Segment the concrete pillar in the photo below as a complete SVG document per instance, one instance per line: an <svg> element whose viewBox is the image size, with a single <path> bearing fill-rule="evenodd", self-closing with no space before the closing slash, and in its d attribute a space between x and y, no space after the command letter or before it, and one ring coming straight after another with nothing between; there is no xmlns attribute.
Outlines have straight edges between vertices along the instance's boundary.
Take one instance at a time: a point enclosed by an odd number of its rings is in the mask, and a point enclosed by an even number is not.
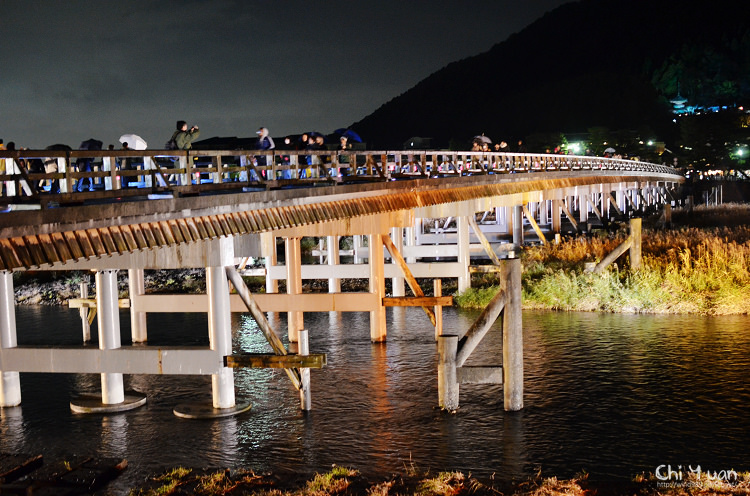
<svg viewBox="0 0 750 496"><path fill-rule="evenodd" d="M297 295L302 293L301 262L301 251L300 242L301 238L297 237L285 238L285 262L287 278L286 279L286 290L288 295ZM290 342L298 342L298 332L304 328L303 312L294 310L287 311L288 336Z"/></svg>
<svg viewBox="0 0 750 496"><path fill-rule="evenodd" d="M231 312L228 281L224 267L207 267L206 271L207 293L209 301L208 320L210 348L222 356L226 356L232 354L232 343ZM213 409L235 408L235 398L233 368L224 367L219 373L212 375L212 387Z"/></svg>
<svg viewBox="0 0 750 496"><path fill-rule="evenodd" d="M610 206L609 195L610 193L608 189L603 186L602 188L600 205L601 203L601 213L603 218L603 222L606 222L610 220Z"/></svg>
<svg viewBox="0 0 750 496"><path fill-rule="evenodd" d="M277 263L276 238L272 234L268 234L266 238L264 238L264 246L266 254L264 258L266 270L266 293L278 293L278 281L270 277L269 272L271 267L275 266Z"/></svg>
<svg viewBox="0 0 750 496"><path fill-rule="evenodd" d="M99 349L116 349L121 347L121 342L118 299L117 270L96 271L96 295ZM116 404L124 402L123 373L101 373L102 404Z"/></svg>
<svg viewBox="0 0 750 496"><path fill-rule="evenodd" d="M438 337L438 394L439 406L445 410L454 411L459 407L459 386L457 375L456 359L458 343L458 336L454 335L443 335Z"/></svg>
<svg viewBox="0 0 750 496"><path fill-rule="evenodd" d="M301 377L299 393L300 395L300 406L302 410L307 411L311 410L310 372L310 368L299 368ZM303 329L298 332L299 339L298 348L298 355L309 355L309 337L307 329Z"/></svg>
<svg viewBox="0 0 750 496"><path fill-rule="evenodd" d="M331 266L338 265L340 262L339 247L339 236L327 236L326 240L327 258L327 264ZM333 277L328 279L328 293L341 293L341 282L339 278ZM332 274L335 275L335 269L332 269Z"/></svg>
<svg viewBox="0 0 750 496"><path fill-rule="evenodd" d="M458 278L458 292L459 294L467 290L471 287L471 279L469 270L470 264L470 238L469 223L466 216L459 216L456 218L457 226L457 236L458 262L461 268L461 274Z"/></svg>
<svg viewBox="0 0 750 496"><path fill-rule="evenodd" d="M562 209L562 201L557 199L552 201L552 232L556 234L561 233Z"/></svg>
<svg viewBox="0 0 750 496"><path fill-rule="evenodd" d="M353 235L352 245L353 245L353 264L359 264L363 263L362 258L360 255L360 249L362 246L362 235Z"/></svg>
<svg viewBox="0 0 750 496"><path fill-rule="evenodd" d="M513 225L513 243L517 246L522 246L524 241L523 232L523 210L522 205L517 205L512 207Z"/></svg>
<svg viewBox="0 0 750 496"><path fill-rule="evenodd" d="M505 229L505 234L512 235L513 231L513 207L507 206L509 207L503 207L505 223L506 231Z"/></svg>
<svg viewBox="0 0 750 496"><path fill-rule="evenodd" d="M589 207L588 202L585 195L578 195L579 209L579 220L582 230L585 229L588 221L588 211Z"/></svg>
<svg viewBox="0 0 750 496"><path fill-rule="evenodd" d="M403 236L402 240L401 245L396 245L403 247L404 245L409 246L416 246L415 228L413 226L407 227L402 230ZM409 257L405 257L406 263L416 263L417 260L416 257L411 256ZM394 238L394 244L396 241Z"/></svg>
<svg viewBox="0 0 750 496"><path fill-rule="evenodd" d="M128 269L128 282L130 301L131 338L133 343L143 343L147 341L147 314L136 310L138 305L138 299L145 294L145 281L143 269Z"/></svg>
<svg viewBox="0 0 750 496"><path fill-rule="evenodd" d="M504 309L502 322L503 330L503 380L504 410L509 411L516 411L523 408L523 346L522 309L521 262L519 258L503 261L505 276L506 301Z"/></svg>
<svg viewBox="0 0 750 496"><path fill-rule="evenodd" d="M382 298L385 297L385 287L384 264L382 235L378 234L368 235L369 245L369 291L377 295L378 307L370 311L370 334L372 342L382 342L386 340L387 329L386 328L386 315L385 308L382 304Z"/></svg>
<svg viewBox="0 0 750 496"><path fill-rule="evenodd" d="M91 332L89 320L89 314L92 310L87 307L80 307L79 312L82 324L82 339L83 343L89 343L91 340ZM86 279L80 283L80 297L83 299L88 299L89 295L89 287L88 276Z"/></svg>
<svg viewBox="0 0 750 496"><path fill-rule="evenodd" d="M392 277L392 295L395 297L401 297L405 296L405 278L402 276ZM403 254L403 248L404 244L403 239L403 228L395 227L391 229L390 235L394 245L399 252ZM395 258L391 256L391 263L396 264Z"/></svg>
<svg viewBox="0 0 750 496"><path fill-rule="evenodd" d="M0 271L0 348L13 348L17 346L14 290L13 285L12 272L8 271ZM18 371L6 371L4 370L0 372L0 408L18 406L21 402L20 376Z"/></svg>

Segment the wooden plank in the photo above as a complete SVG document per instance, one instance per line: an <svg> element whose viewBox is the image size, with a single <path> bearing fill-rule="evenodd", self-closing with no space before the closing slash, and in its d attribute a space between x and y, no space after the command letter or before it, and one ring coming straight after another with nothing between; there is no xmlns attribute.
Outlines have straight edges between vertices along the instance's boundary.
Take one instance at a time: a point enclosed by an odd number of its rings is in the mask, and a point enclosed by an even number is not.
<svg viewBox="0 0 750 496"><path fill-rule="evenodd" d="M420 297L386 297L382 299L384 307L413 307L436 306L453 306L453 296L447 296L431 297L424 296Z"/></svg>
<svg viewBox="0 0 750 496"><path fill-rule="evenodd" d="M73 298L68 300L69 308L97 308L96 299L83 298ZM130 308L130 299L118 299L118 308Z"/></svg>
<svg viewBox="0 0 750 496"><path fill-rule="evenodd" d="M12 481L36 469L43 464L43 455L17 454L12 454L0 453L0 482L7 482Z"/></svg>
<svg viewBox="0 0 750 496"><path fill-rule="evenodd" d="M269 354L265 354L243 353L243 354L224 356L224 363L226 367L235 368L283 368L287 369L298 368L321 368L327 364L327 354L310 354L306 355L290 354L283 355Z"/></svg>

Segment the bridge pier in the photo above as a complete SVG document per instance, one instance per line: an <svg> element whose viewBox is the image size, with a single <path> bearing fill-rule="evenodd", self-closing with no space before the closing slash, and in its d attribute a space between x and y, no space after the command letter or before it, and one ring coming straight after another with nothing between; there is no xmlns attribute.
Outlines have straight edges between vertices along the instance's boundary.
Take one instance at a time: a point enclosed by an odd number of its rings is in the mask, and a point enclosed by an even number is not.
<svg viewBox="0 0 750 496"><path fill-rule="evenodd" d="M287 274L286 283L286 291L288 295L298 295L302 294L301 262L301 254L300 237L290 237L285 239L285 261ZM295 310L289 310L287 314L288 337L290 342L298 342L298 332L304 328L304 316L303 312Z"/></svg>
<svg viewBox="0 0 750 496"><path fill-rule="evenodd" d="M124 388L123 373L115 372L102 372L100 376L101 384L101 396L90 394L81 394L70 401L70 409L76 413L101 413L125 411L140 407L146 403L146 396L136 392L130 392L126 395ZM117 282L117 270L98 270L95 276L99 350L114 350L121 348L121 339Z"/></svg>
<svg viewBox="0 0 750 496"><path fill-rule="evenodd" d="M372 234L368 235L369 247L369 292L376 295L378 303L375 308L369 311L370 323L370 337L372 342L385 342L387 333L385 308L382 303L385 293L385 276L382 234Z"/></svg>
<svg viewBox="0 0 750 496"><path fill-rule="evenodd" d="M209 347L216 354L218 361L232 354L232 340L231 311L228 280L225 267L206 267L206 282L208 302L208 319ZM212 402L209 406L205 404L187 405L178 405L172 410L176 416L184 418L216 418L236 415L250 409L250 403L236 404L235 396L233 368L222 366L217 373L211 375L212 383Z"/></svg>
<svg viewBox="0 0 750 496"><path fill-rule="evenodd" d="M327 260L327 264L333 266L340 264L339 241L339 236L327 236L326 240ZM341 292L341 280L335 276L335 269L333 272L334 275L328 279L328 293L337 293Z"/></svg>
<svg viewBox="0 0 750 496"><path fill-rule="evenodd" d="M137 310L139 298L145 295L145 281L143 269L128 269L128 278L129 294L131 302L130 312L131 322L131 338L133 343L143 343L147 342L147 314Z"/></svg>
<svg viewBox="0 0 750 496"><path fill-rule="evenodd" d="M471 278L469 270L470 262L470 242L469 221L465 215L461 215L456 218L457 226L457 237L458 261L461 272L458 278L458 293L461 293L471 288Z"/></svg>
<svg viewBox="0 0 750 496"><path fill-rule="evenodd" d="M14 293L12 271L0 271L0 348L13 348L17 347L17 341ZM15 371L0 370L0 408L12 407L17 406L21 403L20 376L19 372Z"/></svg>
<svg viewBox="0 0 750 496"><path fill-rule="evenodd" d="M399 275L391 278L392 286L392 295L395 297L400 297L405 296L405 280L403 276ZM390 235L394 245L399 252L403 252L404 241L403 236L404 228L395 227L390 229L392 230ZM394 257L391 257L391 264L395 264L397 263Z"/></svg>

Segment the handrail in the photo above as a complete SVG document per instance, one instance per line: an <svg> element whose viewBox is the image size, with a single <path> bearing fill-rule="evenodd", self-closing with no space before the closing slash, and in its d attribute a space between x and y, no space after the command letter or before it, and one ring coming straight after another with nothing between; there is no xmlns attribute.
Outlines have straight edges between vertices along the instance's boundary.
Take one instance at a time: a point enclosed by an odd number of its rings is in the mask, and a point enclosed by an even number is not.
<svg viewBox="0 0 750 496"><path fill-rule="evenodd" d="M366 181L374 182L411 178L455 177L464 175L601 170L638 171L679 175L673 167L632 160L601 157L529 153L485 152L435 150L369 150L365 151L295 150L106 150L98 151L76 150L67 151L37 150L0 151L0 173L0 203L39 203L43 206L56 202L73 202L171 191L190 194L219 190L249 188L265 189L283 187ZM92 159L91 171L77 170L78 159ZM76 191L76 185L82 186L85 181L96 185L93 191ZM53 170L40 172L40 163L45 161Z"/></svg>

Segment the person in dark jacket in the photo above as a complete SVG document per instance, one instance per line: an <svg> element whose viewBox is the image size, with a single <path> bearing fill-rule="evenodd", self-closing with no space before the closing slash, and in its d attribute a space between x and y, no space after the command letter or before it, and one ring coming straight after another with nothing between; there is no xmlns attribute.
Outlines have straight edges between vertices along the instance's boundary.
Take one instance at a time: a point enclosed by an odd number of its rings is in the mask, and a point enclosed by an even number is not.
<svg viewBox="0 0 750 496"><path fill-rule="evenodd" d="M176 130L173 134L172 138L176 145L177 149L182 150L189 150L192 146L192 142L198 139L200 132L198 126L193 126L188 129L186 121L177 121L176 126Z"/></svg>

